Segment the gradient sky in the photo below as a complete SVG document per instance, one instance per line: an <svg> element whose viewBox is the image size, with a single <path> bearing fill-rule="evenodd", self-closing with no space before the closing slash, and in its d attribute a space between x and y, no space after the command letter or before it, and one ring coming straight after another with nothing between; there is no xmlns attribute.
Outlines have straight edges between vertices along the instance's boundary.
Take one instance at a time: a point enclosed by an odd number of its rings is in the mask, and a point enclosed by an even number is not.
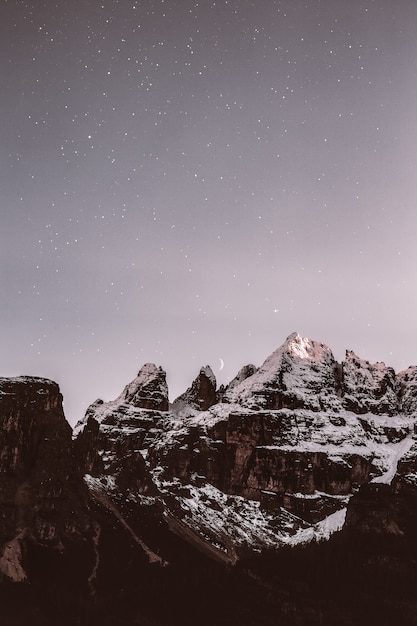
<svg viewBox="0 0 417 626"><path fill-rule="evenodd" d="M171 401L189 385L203 364L211 364L219 382L227 383L244 363L260 364L293 331L328 344L340 361L347 347L370 361L383 361L399 370L417 362L416 212L417 80L417 2L413 0L255 0L93 0L74 1L2 0L0 12L1 80L0 211L1 376L29 374L51 377L61 385L67 417L73 424L95 398L113 399L146 362L154 362L167 370ZM218 372L221 357L226 365Z"/></svg>

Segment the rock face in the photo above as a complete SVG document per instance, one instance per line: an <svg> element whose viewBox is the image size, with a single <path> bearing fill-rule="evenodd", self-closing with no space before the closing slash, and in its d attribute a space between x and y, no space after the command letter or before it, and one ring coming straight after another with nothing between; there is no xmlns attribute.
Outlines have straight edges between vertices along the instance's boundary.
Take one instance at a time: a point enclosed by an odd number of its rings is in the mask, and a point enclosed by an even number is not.
<svg viewBox="0 0 417 626"><path fill-rule="evenodd" d="M90 532L90 523L87 507L88 495L81 478L77 475L73 456L72 431L65 419L62 408L62 397L56 384L49 380L31 377L22 377L11 379L0 379L0 478L1 482L0 501L0 510L8 512L0 517L0 542L2 553L0 560L0 574L17 581L26 579L26 572L21 560L28 542L62 550L67 542L84 541Z"/></svg>
<svg viewBox="0 0 417 626"><path fill-rule="evenodd" d="M384 363L371 364L361 359L353 351L346 351L346 359L343 364L343 386L344 406L356 413L369 413L395 415L398 411L399 400L397 389L398 385L393 368L386 367Z"/></svg>
<svg viewBox="0 0 417 626"><path fill-rule="evenodd" d="M201 368L199 374L188 389L174 401L173 406L174 409L180 410L187 407L201 411L205 411L218 402L218 398L216 391L216 379L211 368L208 365Z"/></svg>
<svg viewBox="0 0 417 626"><path fill-rule="evenodd" d="M150 363L146 363L141 369L138 374L137 378L127 385L117 400L118 402L130 405L137 408L152 409L163 411L168 410L168 387L166 381L166 374L162 368Z"/></svg>
<svg viewBox="0 0 417 626"><path fill-rule="evenodd" d="M72 433L64 417L58 385L38 378L0 379L0 577L3 581L30 582L27 589L34 589L30 611L13 621L15 606L0 589L0 600L9 624L16 626L39 614L39 625L83 623L87 626L133 623L166 626L173 623L194 624L196 613L201 624L327 624L340 623L365 625L370 606L381 624L400 623L405 626L417 623L415 588L417 581L417 366L399 373L381 363L371 364L347 350L345 362L337 363L329 347L294 333L258 367L246 365L226 387L218 389L210 366L203 367L187 391L169 405L165 371L147 363L114 401L95 400ZM45 583L56 604L64 603L65 611L50 618L40 603ZM228 615L217 609L200 614L201 593L231 607ZM70 585L61 572L76 572L77 589L68 601L64 599ZM48 573L58 561L62 578L60 584ZM169 604L165 614L162 609L161 592ZM382 598L385 603L380 613L375 606ZM324 579L331 595L319 587ZM340 603L340 611L329 599L330 595Z"/></svg>
<svg viewBox="0 0 417 626"><path fill-rule="evenodd" d="M398 382L398 388L400 410L403 414L412 415L417 413L417 366L412 366L407 369L399 373L397 378Z"/></svg>

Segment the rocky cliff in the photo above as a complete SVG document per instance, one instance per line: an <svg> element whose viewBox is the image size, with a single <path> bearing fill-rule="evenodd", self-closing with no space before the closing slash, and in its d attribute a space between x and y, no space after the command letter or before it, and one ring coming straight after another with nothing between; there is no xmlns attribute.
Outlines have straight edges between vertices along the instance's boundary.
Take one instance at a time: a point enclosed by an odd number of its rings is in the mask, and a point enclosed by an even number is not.
<svg viewBox="0 0 417 626"><path fill-rule="evenodd" d="M170 406L165 371L147 363L114 401L95 400L72 433L64 417L58 385L50 381L26 377L0 380L0 468L1 594L8 582L30 582L37 595L26 602L40 614L39 624L53 624L40 600L56 589L64 610L59 615L59 624L192 624L193 619L159 607L160 590L174 604L180 599L198 611L197 594L213 594L231 610L199 613L200 623L241 624L297 624L368 623L363 616L382 591L380 582L367 597L356 572L377 581L391 581L378 621L385 624L395 613L403 624L417 624L417 604L413 604L412 581L417 581L417 534L415 530L417 493L417 370L414 366L398 374L381 363L371 364L348 350L344 361L338 364L328 346L293 334L258 367L245 365L227 387L219 389L210 366L202 367L191 386ZM334 582L336 569L342 586L359 597L357 605L346 604ZM74 573L78 582L69 603L64 594ZM313 583L315 579L325 580L336 601ZM51 581L51 571L60 571L61 582ZM193 580L195 595L185 593ZM236 601L224 590L235 589ZM10 608L10 594L3 597ZM118 606L113 620L111 607Z"/></svg>
<svg viewBox="0 0 417 626"><path fill-rule="evenodd" d="M57 384L49 380L31 377L22 377L13 379L0 379L0 479L1 483L0 498L0 542L2 553L0 560L0 575L14 581L23 581L27 579L27 573L23 564L23 556L29 544L51 548L62 552L69 543L85 542L92 530L87 507L89 496L81 476L77 472L73 454L72 431L65 419L62 408L62 398Z"/></svg>

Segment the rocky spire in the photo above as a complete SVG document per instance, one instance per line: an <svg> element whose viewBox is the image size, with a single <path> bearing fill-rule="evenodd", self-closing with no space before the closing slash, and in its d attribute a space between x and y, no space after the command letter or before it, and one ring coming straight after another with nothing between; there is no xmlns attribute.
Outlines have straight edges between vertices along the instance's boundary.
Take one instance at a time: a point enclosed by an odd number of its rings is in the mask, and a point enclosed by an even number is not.
<svg viewBox="0 0 417 626"><path fill-rule="evenodd" d="M201 368L199 373L189 388L174 401L173 406L178 408L182 406L187 406L202 411L206 410L217 403L216 385L217 385L215 376L210 366L206 365Z"/></svg>

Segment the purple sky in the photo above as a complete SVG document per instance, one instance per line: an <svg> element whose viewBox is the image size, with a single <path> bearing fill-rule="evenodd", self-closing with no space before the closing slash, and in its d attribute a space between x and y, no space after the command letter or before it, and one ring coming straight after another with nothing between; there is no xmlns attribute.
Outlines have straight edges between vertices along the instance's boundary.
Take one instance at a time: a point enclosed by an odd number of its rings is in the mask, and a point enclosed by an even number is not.
<svg viewBox="0 0 417 626"><path fill-rule="evenodd" d="M32 374L54 378L64 393L66 415L72 423L81 417L95 398L113 399L147 361L166 368L172 400L189 385L203 364L210 363L220 382L228 382L245 362L259 364L293 331L328 344L340 361L347 347L371 361L382 360L399 370L417 362L416 212L417 80L417 3L413 0L388 1L304 0L140 1L88 0L75 4L69 0L52 2L4 0L0 12L2 97L0 273L1 317L1 376ZM218 372L221 357L226 365Z"/></svg>

